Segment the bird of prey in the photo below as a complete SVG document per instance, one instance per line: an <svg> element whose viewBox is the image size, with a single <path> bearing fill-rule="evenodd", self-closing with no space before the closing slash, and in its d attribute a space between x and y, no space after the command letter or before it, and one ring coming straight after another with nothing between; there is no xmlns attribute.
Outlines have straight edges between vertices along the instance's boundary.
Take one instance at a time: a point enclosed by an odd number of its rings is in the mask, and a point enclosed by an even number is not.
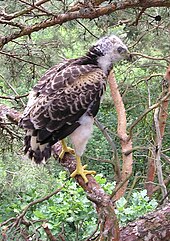
<svg viewBox="0 0 170 241"><path fill-rule="evenodd" d="M82 166L81 161L81 157L85 149L87 143L92 133L94 118L98 111L103 93L106 88L107 78L112 68L114 63L122 59L129 58L130 55L127 47L117 36L112 35L110 36L101 38L91 47L85 56L79 58L66 60L48 70L30 92L28 102L20 122L20 126L24 128L26 132L25 139L24 138L25 145L24 152L33 160L37 163L45 162L51 155L51 148L56 142L61 141L62 147L62 151L59 157L62 158L66 152L74 153L77 162L76 169L71 175L71 177L75 177L77 175L81 175L86 184L88 181L86 174L96 174L92 171L85 170L86 166ZM63 139L69 136L73 145L74 150L68 147Z"/></svg>

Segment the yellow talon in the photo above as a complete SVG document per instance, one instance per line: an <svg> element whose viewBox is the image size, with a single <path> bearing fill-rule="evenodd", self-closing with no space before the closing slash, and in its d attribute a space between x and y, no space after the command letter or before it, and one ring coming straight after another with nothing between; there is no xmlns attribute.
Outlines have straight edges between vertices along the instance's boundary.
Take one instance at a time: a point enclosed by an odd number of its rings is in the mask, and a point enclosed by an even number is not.
<svg viewBox="0 0 170 241"><path fill-rule="evenodd" d="M86 165L82 166L81 161L79 156L76 156L77 163L76 170L69 176L73 178L77 175L81 175L81 176L86 184L88 181L87 177L85 176L88 174L96 174L96 172L91 170L91 171L86 170L84 169L88 166Z"/></svg>
<svg viewBox="0 0 170 241"><path fill-rule="evenodd" d="M64 157L65 153L69 153L73 155L75 155L75 153L74 149L71 148L67 146L64 140L61 140L62 148L62 150L60 154L59 153L59 158L62 159Z"/></svg>

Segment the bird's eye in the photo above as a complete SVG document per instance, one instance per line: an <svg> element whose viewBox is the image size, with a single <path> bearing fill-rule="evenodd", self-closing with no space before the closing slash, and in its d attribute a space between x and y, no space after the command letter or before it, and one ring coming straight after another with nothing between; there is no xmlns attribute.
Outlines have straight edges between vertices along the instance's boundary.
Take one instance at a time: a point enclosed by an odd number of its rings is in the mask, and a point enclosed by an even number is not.
<svg viewBox="0 0 170 241"><path fill-rule="evenodd" d="M120 46L117 48L118 53L122 54L128 51L124 48Z"/></svg>

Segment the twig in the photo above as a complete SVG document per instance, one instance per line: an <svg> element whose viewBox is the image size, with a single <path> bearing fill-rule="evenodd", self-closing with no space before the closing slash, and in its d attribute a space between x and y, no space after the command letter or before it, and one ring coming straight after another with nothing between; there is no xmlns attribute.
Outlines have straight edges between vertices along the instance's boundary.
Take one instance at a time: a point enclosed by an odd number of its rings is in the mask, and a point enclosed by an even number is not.
<svg viewBox="0 0 170 241"><path fill-rule="evenodd" d="M156 74L153 74L144 78L140 79L137 83L130 85L133 87L135 87L139 84L144 81L146 82L150 80L151 78L158 77L163 77L163 74L158 74L160 73Z"/></svg>
<svg viewBox="0 0 170 241"><path fill-rule="evenodd" d="M98 37L91 32L87 27L78 20L75 21L82 26L87 32L91 34L94 38L98 39Z"/></svg>
<svg viewBox="0 0 170 241"><path fill-rule="evenodd" d="M31 10L36 9L44 13L46 13L47 16L50 15L54 16L54 14L50 12L49 12L43 8L40 7L35 4L37 3L31 4L30 3L23 0L18 0L21 2L27 5L28 5L34 9Z"/></svg>
<svg viewBox="0 0 170 241"><path fill-rule="evenodd" d="M24 94L24 95L10 96L0 96L1 99L8 99L13 100L17 100L21 98L27 97L29 94Z"/></svg>
<svg viewBox="0 0 170 241"><path fill-rule="evenodd" d="M167 199L168 201L168 197L170 194L170 189L167 193L162 199L159 203L159 205L165 204L164 203Z"/></svg>
<svg viewBox="0 0 170 241"><path fill-rule="evenodd" d="M123 153L126 155L128 155L133 152L139 150L148 150L149 148L150 147L140 146L135 146L137 147L133 147L133 148L128 150Z"/></svg>
<svg viewBox="0 0 170 241"><path fill-rule="evenodd" d="M144 6L138 14L135 21L130 24L130 25L134 25L137 26L140 18L145 11L146 9Z"/></svg>
<svg viewBox="0 0 170 241"><path fill-rule="evenodd" d="M8 14L4 12L1 12L0 15L1 16L5 19L10 20L21 16L31 12L34 8L35 10L35 6L39 6L45 3L46 2L51 1L49 0L40 0L36 2L35 1L34 6L32 6L23 10L16 12L12 14Z"/></svg>
<svg viewBox="0 0 170 241"><path fill-rule="evenodd" d="M8 20L4 20L0 19L0 24L10 25L11 26L20 28L21 30L24 29L25 26L23 24L14 22Z"/></svg>
<svg viewBox="0 0 170 241"><path fill-rule="evenodd" d="M159 120L159 108L156 108L154 114L154 120L156 132L156 144L155 159L157 170L158 178L160 186L161 184L161 189L164 201L165 199L165 198L167 194L167 190L165 185L164 182L162 169L161 160L160 156L161 156L162 143L162 139L160 131ZM168 200L166 197L166 201Z"/></svg>
<svg viewBox="0 0 170 241"><path fill-rule="evenodd" d="M129 138L132 137L132 133L133 129L143 118L144 117L150 112L155 109L164 101L170 96L170 93L169 93L163 97L160 101L155 104L154 104L144 111L143 114L142 114L138 117L139 118L135 120L129 128Z"/></svg>
<svg viewBox="0 0 170 241"><path fill-rule="evenodd" d="M2 51L0 51L0 54L6 55L7 56L18 60L24 62L34 65L42 67L46 69L47 69L47 67L43 65L37 63L27 60L25 60L13 54Z"/></svg>
<svg viewBox="0 0 170 241"><path fill-rule="evenodd" d="M46 196L42 198L40 198L36 200L33 201L26 206L23 210L18 217L16 217L14 224L13 223L12 228L17 226L20 221L21 219L22 221L22 219L30 207L31 207L46 200L47 200L61 191L61 190L64 186L63 184L62 186L53 192Z"/></svg>
<svg viewBox="0 0 170 241"><path fill-rule="evenodd" d="M4 81L16 95L19 96L17 92L13 86L2 76L0 77L2 77ZM22 99L20 100L23 106L25 106L25 104Z"/></svg>
<svg viewBox="0 0 170 241"><path fill-rule="evenodd" d="M93 232L85 241L86 241L95 240L91 238L93 238L93 237L97 232L99 228L99 223L98 221L96 228ZM98 235L97 234L97 236L98 236Z"/></svg>
<svg viewBox="0 0 170 241"><path fill-rule="evenodd" d="M86 157L88 159L89 159L100 162L107 163L114 165L114 163L112 159L107 159L97 158L85 155L83 156Z"/></svg>
<svg viewBox="0 0 170 241"><path fill-rule="evenodd" d="M113 191L110 197L111 197L111 200L122 187L129 179L131 177L132 173L131 173L125 178L127 179L125 179L117 185L117 186ZM116 197L114 201L118 200L117 199Z"/></svg>
<svg viewBox="0 0 170 241"><path fill-rule="evenodd" d="M155 60L157 61L158 60L163 60L167 62L168 63L170 63L170 60L168 59L170 56L170 55L169 55L165 57L158 57L150 56L140 53L134 52L130 53L133 55L131 56L140 56L144 58Z"/></svg>
<svg viewBox="0 0 170 241"><path fill-rule="evenodd" d="M161 152L161 156L164 160L168 162L169 165L170 163L170 157L167 156Z"/></svg>
<svg viewBox="0 0 170 241"><path fill-rule="evenodd" d="M127 202L127 204L131 196L133 190L136 184L141 177L142 179L142 176L138 176L138 173L134 176L132 184L129 190L128 194L126 198Z"/></svg>
<svg viewBox="0 0 170 241"><path fill-rule="evenodd" d="M114 168L116 176L115 178L117 182L120 182L121 178L120 163L120 162L117 151L116 147L111 137L108 133L105 127L99 122L97 118L95 118L95 123L97 126L102 132L106 139L110 145L112 149L114 156L114 160L113 158L114 164Z"/></svg>

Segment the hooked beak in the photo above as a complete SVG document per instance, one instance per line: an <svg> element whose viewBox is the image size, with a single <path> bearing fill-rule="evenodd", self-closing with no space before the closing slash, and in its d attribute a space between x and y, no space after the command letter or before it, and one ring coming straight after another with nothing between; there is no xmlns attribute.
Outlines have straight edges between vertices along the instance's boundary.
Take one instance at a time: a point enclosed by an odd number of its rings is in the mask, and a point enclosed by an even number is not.
<svg viewBox="0 0 170 241"><path fill-rule="evenodd" d="M127 50L125 54L125 59L130 62L132 62L132 58L133 58L131 53Z"/></svg>
<svg viewBox="0 0 170 241"><path fill-rule="evenodd" d="M125 59L128 61L132 61L132 55L127 48L122 54L124 56L124 60Z"/></svg>
<svg viewBox="0 0 170 241"><path fill-rule="evenodd" d="M123 58L129 61L132 61L132 55L127 48L125 48L121 46L119 46L117 50L120 55L122 55Z"/></svg>

